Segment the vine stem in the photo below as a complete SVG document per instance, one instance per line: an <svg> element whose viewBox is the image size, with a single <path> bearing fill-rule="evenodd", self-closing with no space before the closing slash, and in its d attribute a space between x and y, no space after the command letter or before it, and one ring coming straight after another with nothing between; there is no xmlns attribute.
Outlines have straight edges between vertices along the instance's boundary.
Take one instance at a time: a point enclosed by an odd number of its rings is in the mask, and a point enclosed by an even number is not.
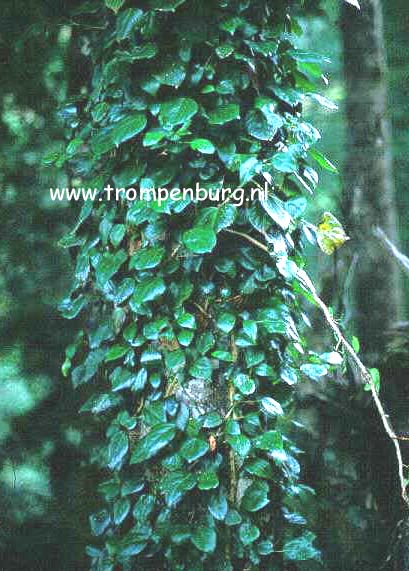
<svg viewBox="0 0 409 571"><path fill-rule="evenodd" d="M321 310L338 343L343 346L350 360L356 368L363 382L369 385L374 402L386 433L389 439L393 442L398 466L398 473L402 499L409 508L409 497L406 490L407 484L404 474L404 466L401 448L399 443L399 439L395 432L389 417L386 413L378 394L376 387L371 375L351 345L344 336L326 304L319 296L313 283L305 270L299 270L297 276L299 282L308 292ZM240 236L260 249L269 254L268 247L252 237L244 233L232 230L225 230L228 232Z"/></svg>

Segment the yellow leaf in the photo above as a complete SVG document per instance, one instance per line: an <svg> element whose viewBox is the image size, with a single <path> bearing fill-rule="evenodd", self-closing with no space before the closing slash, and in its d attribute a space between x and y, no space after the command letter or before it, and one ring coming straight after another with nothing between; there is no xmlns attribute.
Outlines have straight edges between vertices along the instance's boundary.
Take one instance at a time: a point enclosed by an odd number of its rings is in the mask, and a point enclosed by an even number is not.
<svg viewBox="0 0 409 571"><path fill-rule="evenodd" d="M335 216L328 212L325 212L317 228L317 238L318 244L322 251L328 255L333 254L335 250L342 246L349 238L342 226Z"/></svg>

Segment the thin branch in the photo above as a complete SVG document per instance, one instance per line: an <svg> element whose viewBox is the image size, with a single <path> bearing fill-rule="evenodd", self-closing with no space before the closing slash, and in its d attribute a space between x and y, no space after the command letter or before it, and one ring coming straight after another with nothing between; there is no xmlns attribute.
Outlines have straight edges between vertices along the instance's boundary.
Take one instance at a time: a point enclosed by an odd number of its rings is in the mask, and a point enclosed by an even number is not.
<svg viewBox="0 0 409 571"><path fill-rule="evenodd" d="M404 271L409 274L409 258L399 251L395 245L391 242L385 233L380 227L376 227L373 231L374 235L380 240L383 246L387 251L387 252L391 253L396 260Z"/></svg>
<svg viewBox="0 0 409 571"><path fill-rule="evenodd" d="M332 316L329 309L319 296L312 282L307 273L303 270L299 270L297 276L300 283L310 294L321 310L338 343L343 346L350 360L354 365L359 373L362 381L370 387L371 393L386 433L389 438L393 443L395 450L398 467L398 472L402 498L409 508L409 497L406 490L407 485L404 474L404 465L399 440L387 415L377 392L376 387L371 375L341 331L338 325ZM248 235L237 231L229 230L225 231L240 236L260 249L265 252L269 252L267 246Z"/></svg>
<svg viewBox="0 0 409 571"><path fill-rule="evenodd" d="M376 407L383 424L386 434L393 442L395 449L398 466L398 471L402 498L409 508L409 498L406 489L407 484L405 479L403 459L398 437L395 432L387 414L386 413L377 392L376 387L371 375L357 355L353 348L343 335L338 325L335 321L326 305L319 296L311 280L305 270L300 270L298 276L301 284L305 286L315 301L322 311L328 324L332 330L336 338L342 345L346 351L350 359L357 369L363 381L369 385Z"/></svg>
<svg viewBox="0 0 409 571"><path fill-rule="evenodd" d="M244 233L228 229L224 230L231 234L237 235L245 239L260 249L267 253L269 253L268 247L263 244L255 239L249 235Z"/></svg>

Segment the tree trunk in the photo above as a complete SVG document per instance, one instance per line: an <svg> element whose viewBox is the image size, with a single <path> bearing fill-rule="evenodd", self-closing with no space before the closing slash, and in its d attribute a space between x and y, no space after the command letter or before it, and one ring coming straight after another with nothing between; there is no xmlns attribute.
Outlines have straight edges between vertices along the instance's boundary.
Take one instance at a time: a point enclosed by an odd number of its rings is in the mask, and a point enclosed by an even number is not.
<svg viewBox="0 0 409 571"><path fill-rule="evenodd" d="M350 248L356 255L357 262L354 267L348 312L361 342L366 363L381 369L382 383L382 398L386 403L393 423L398 432L407 429L407 406L402 407L402 361L394 358L390 349L396 341L397 324L402 315L400 270L396 261L383 247L374 234L374 228L379 225L393 242L397 243L398 219L395 198L391 144L391 125L388 111L386 81L386 60L383 39L383 22L381 0L361 0L361 12L344 2L342 13L342 31L344 47L344 64L346 87L346 110L348 134L347 160L345 165L343 207L351 239ZM391 569L402 571L409 571L409 535L406 531L409 527L407 517L402 515L398 483L395 479L396 468L394 459L389 461L390 443L377 441L373 446L370 461L374 478L372 482L381 512L388 522L385 528L389 528L391 537L398 521L401 520L398 544L390 560ZM367 443L374 440L367 430Z"/></svg>
<svg viewBox="0 0 409 571"><path fill-rule="evenodd" d="M399 318L401 302L399 271L393 259L384 252L373 235L373 227L377 225L384 229L393 242L397 243L397 217L390 145L391 129L387 106L387 94L385 78L385 51L383 41L383 20L380 0L362 0L360 12L345 2L342 13L342 31L344 47L344 65L346 85L346 109L348 133L348 151L344 179L344 210L349 232L352 238L351 247L359 256L352 285L352 318L364 350L367 362L376 363L385 346L384 334Z"/></svg>

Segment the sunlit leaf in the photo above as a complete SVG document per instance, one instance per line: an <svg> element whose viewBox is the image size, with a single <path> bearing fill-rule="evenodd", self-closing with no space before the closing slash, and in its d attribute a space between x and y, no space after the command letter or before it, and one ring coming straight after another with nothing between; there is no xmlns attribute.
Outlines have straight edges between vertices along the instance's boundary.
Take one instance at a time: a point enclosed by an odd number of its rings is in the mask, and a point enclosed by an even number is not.
<svg viewBox="0 0 409 571"><path fill-rule="evenodd" d="M340 222L336 218L335 216L328 212L325 212L316 230L318 244L322 251L328 255L333 254L335 250L342 246L349 238L345 232Z"/></svg>

